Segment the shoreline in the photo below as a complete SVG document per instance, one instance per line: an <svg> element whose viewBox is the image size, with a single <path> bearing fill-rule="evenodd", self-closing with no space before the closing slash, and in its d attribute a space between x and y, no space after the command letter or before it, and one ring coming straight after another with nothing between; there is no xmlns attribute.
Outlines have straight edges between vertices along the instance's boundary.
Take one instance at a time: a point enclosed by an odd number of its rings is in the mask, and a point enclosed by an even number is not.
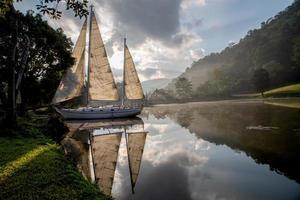
<svg viewBox="0 0 300 200"><path fill-rule="evenodd" d="M259 102L263 103L269 101L296 101L300 103L300 97L292 97L294 98L288 97L290 98L254 98L236 99L228 99L220 100L202 101L195 101L187 102L169 103L165 103L155 104L147 106L145 107L153 107L166 106L170 106L188 104L202 104L221 103L255 103Z"/></svg>

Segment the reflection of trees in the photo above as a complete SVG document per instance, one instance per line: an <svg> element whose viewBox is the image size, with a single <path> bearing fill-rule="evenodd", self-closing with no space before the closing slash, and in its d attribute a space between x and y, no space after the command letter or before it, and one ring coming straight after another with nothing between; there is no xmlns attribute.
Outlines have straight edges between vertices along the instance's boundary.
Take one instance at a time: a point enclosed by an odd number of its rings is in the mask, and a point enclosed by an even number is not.
<svg viewBox="0 0 300 200"><path fill-rule="evenodd" d="M300 136L293 129L299 128L298 123L300 120L299 110L289 109L269 106L261 104L248 103L248 104L215 103L203 104L197 104L175 105L174 108L166 107L160 107L158 112L163 113L182 126L186 128L200 138L216 144L224 144L233 149L237 149L243 151L254 159L257 163L268 164L272 170L282 173L286 176L295 180L300 184L300 176L298 172L300 160ZM251 126L259 126L257 125L279 127L279 129L270 131L256 130L247 130L246 127ZM156 107L150 111L156 113Z"/></svg>
<svg viewBox="0 0 300 200"><path fill-rule="evenodd" d="M79 169L84 177L90 180L92 180L90 176L91 174L89 164L89 146L88 141L89 135L90 133L86 130L80 131L76 130L72 133L69 133L69 137L68 135L61 143L64 150L66 154L68 159Z"/></svg>
<svg viewBox="0 0 300 200"><path fill-rule="evenodd" d="M191 122L193 118L193 112L184 112L182 113L178 113L176 116L177 122L183 127L189 127Z"/></svg>

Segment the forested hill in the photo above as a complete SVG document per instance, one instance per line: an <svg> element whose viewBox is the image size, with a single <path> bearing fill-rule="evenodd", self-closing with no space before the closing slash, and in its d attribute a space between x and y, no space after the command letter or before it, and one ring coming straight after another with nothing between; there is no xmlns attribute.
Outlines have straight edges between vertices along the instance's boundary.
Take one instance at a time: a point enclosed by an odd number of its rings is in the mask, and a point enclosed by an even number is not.
<svg viewBox="0 0 300 200"><path fill-rule="evenodd" d="M275 16L262 23L260 29L250 30L245 37L240 40L238 44L232 44L219 53L213 53L208 56L193 63L191 67L186 69L184 73L170 83L164 92L168 92L180 98L180 94L176 94L176 86L185 85L190 84L178 84L178 80L183 81L183 77L190 81L192 88L190 96L197 98L230 96L234 94L253 92L258 90L253 82L255 74L259 74L261 71L265 72L266 79L263 84L264 89L269 89L297 82L300 82L300 0L295 0L293 4ZM189 94L184 95L189 97Z"/></svg>

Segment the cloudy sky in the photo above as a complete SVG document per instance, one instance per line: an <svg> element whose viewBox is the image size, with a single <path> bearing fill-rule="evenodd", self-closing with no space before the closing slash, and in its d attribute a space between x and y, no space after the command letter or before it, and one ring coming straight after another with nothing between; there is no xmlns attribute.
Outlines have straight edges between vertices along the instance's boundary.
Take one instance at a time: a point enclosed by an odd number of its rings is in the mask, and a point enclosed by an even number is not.
<svg viewBox="0 0 300 200"><path fill-rule="evenodd" d="M195 61L212 52L218 52L225 48L231 42L237 42L246 34L248 30L259 27L261 22L266 20L285 8L293 2L293 0L93 0L89 2L94 4L97 17L100 28L108 53L111 65L115 76L119 81L122 74L123 54L123 39L126 35L128 45L133 55L140 77L141 81L160 78L171 78L175 77L181 73ZM45 17L54 28L61 27L70 38L75 42L84 19L75 18L72 12L64 12L61 20L53 20ZM32 1L24 1L16 4L16 8L22 11L33 9L38 0ZM64 8L62 3L59 7Z"/></svg>

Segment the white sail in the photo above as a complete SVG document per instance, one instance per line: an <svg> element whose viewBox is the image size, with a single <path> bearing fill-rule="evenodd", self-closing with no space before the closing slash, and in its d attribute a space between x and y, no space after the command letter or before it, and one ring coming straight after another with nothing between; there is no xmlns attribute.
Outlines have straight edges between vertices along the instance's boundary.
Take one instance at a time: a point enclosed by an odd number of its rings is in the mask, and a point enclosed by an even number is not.
<svg viewBox="0 0 300 200"><path fill-rule="evenodd" d="M125 49L124 73L125 95L127 99L133 100L137 100L144 99L144 95L142 87L136 70L135 65L133 61L132 57L128 48L126 44L125 45Z"/></svg>
<svg viewBox="0 0 300 200"><path fill-rule="evenodd" d="M73 50L72 56L75 58L75 62L73 66L70 68L68 68L66 73L62 79L53 99L52 102L54 104L68 100L81 95L83 86L84 84L84 65L85 61L84 56L85 51L86 39L87 22L85 21L83 25L79 36L75 46Z"/></svg>
<svg viewBox="0 0 300 200"><path fill-rule="evenodd" d="M95 174L95 178L96 182L100 189L103 193L110 196L112 188L116 167L121 138L121 133L114 133L112 134L102 135L94 137L92 141L92 151L94 163Z"/></svg>
<svg viewBox="0 0 300 200"><path fill-rule="evenodd" d="M128 155L130 174L131 178L132 188L134 188L136 182L138 177L139 172L142 159L143 152L147 134L146 132L136 132L132 133L127 133L128 135L128 142L127 146L128 150Z"/></svg>
<svg viewBox="0 0 300 200"><path fill-rule="evenodd" d="M107 55L97 22L94 14L92 10L91 14L92 20L91 18L90 49L90 54L89 77L89 100L111 101L115 101L119 99L119 95L118 94L116 85L113 76L108 60Z"/></svg>

